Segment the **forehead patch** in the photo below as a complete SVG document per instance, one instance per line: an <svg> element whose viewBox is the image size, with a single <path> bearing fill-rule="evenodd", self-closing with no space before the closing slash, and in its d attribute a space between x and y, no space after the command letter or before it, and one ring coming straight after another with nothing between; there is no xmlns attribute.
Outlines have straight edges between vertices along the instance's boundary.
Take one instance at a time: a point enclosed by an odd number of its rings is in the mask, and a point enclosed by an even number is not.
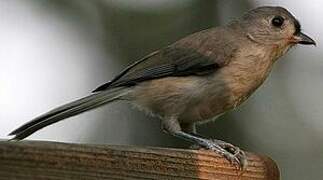
<svg viewBox="0 0 323 180"><path fill-rule="evenodd" d="M294 23L295 29L295 34L299 34L301 31L301 26L298 20L295 19Z"/></svg>

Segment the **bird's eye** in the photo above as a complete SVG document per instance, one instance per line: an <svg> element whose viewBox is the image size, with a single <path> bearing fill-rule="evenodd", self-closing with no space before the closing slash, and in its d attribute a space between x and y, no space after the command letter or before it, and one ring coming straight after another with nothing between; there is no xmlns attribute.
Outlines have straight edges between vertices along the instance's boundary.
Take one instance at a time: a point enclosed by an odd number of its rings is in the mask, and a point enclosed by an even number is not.
<svg viewBox="0 0 323 180"><path fill-rule="evenodd" d="M275 16L272 20L272 22L273 26L277 27L281 27L284 23L284 18L280 16Z"/></svg>

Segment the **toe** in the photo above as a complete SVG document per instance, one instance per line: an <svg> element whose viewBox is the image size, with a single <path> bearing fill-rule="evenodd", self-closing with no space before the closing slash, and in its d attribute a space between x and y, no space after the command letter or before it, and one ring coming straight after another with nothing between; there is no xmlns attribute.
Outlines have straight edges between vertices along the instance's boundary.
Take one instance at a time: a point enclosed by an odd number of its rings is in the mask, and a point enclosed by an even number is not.
<svg viewBox="0 0 323 180"><path fill-rule="evenodd" d="M219 140L207 140L201 145L195 145L191 146L191 148L196 149L201 149L203 148L211 150L225 157L230 163L238 165L241 168L239 169L244 169L247 165L247 161L245 153L239 148L229 143Z"/></svg>

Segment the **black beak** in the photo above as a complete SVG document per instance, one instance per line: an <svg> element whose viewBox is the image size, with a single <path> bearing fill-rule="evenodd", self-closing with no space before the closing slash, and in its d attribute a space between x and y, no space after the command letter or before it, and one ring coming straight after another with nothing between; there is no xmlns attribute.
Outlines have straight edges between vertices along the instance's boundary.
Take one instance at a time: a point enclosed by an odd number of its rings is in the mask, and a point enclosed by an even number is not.
<svg viewBox="0 0 323 180"><path fill-rule="evenodd" d="M307 35L306 34L299 32L301 33L297 34L295 38L298 44L308 45L312 45L316 46L316 42L311 38Z"/></svg>

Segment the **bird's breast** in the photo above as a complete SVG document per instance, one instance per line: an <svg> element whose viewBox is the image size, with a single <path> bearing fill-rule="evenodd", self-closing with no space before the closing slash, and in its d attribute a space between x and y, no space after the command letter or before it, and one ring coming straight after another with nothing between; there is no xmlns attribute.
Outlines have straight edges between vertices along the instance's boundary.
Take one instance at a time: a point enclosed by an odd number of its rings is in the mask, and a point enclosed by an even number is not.
<svg viewBox="0 0 323 180"><path fill-rule="evenodd" d="M241 52L243 53L235 59L233 59L230 65L226 67L227 69L222 71L223 75L222 76L230 87L232 98L235 102L234 107L239 105L243 102L260 86L261 86L268 76L272 68L274 62L273 57L270 53L265 53L269 51L261 49L250 51L254 53Z"/></svg>
<svg viewBox="0 0 323 180"><path fill-rule="evenodd" d="M226 66L218 70L209 80L208 85L203 87L203 97L201 94L199 101L189 106L185 112L190 112L183 114L182 119L186 121L203 121L211 119L220 115L238 106L247 100L252 93L264 82L272 68L273 62L271 58L268 54L262 54L262 50L253 54L245 54L237 56L238 58L234 59Z"/></svg>

